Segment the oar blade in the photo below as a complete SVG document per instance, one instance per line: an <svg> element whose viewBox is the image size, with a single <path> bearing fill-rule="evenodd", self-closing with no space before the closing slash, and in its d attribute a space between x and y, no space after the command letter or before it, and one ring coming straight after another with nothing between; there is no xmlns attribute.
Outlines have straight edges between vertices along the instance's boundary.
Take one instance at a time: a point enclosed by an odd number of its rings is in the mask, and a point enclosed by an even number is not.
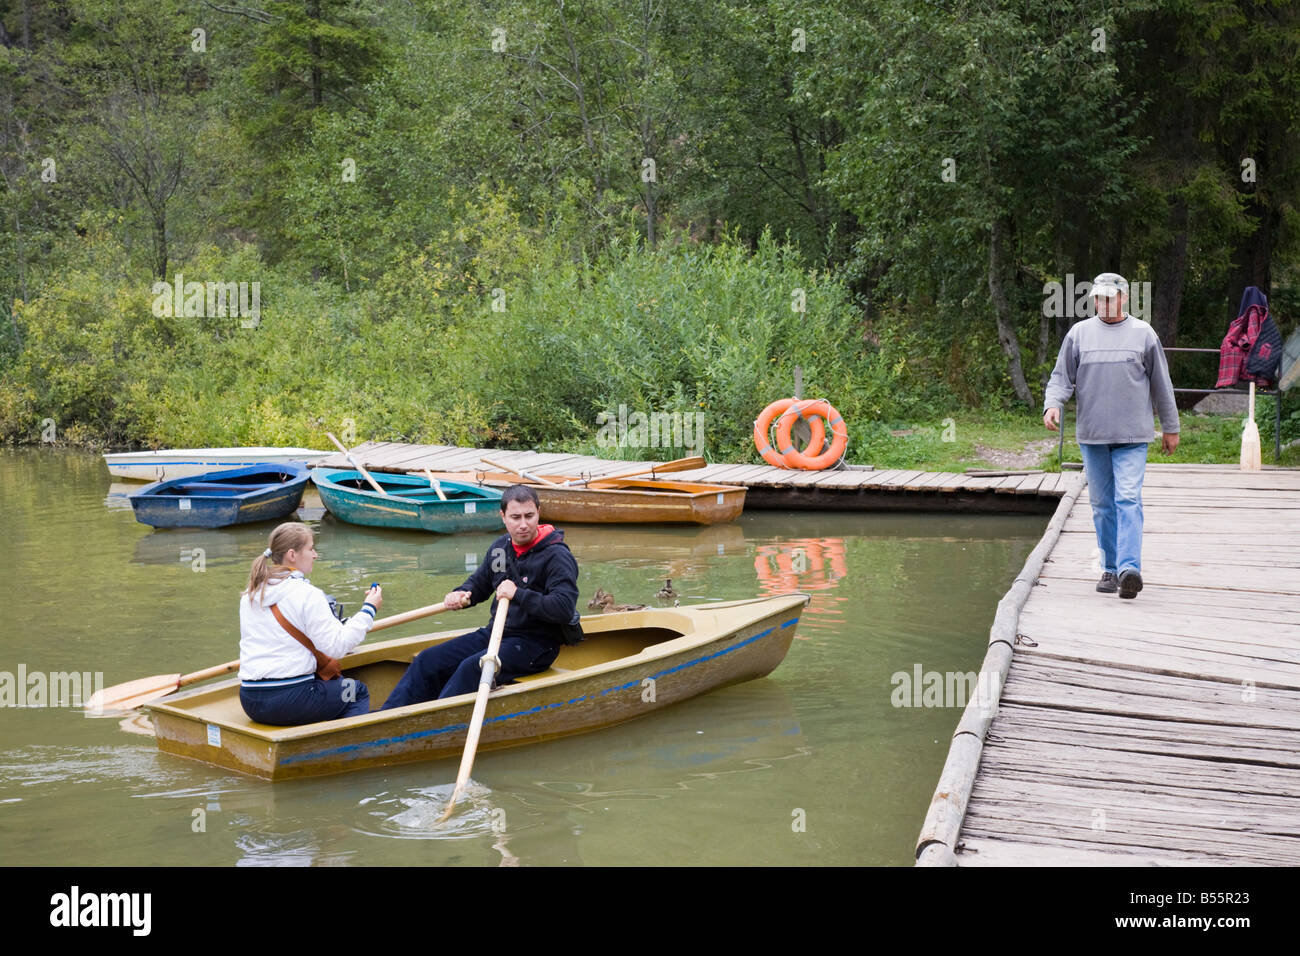
<svg viewBox="0 0 1300 956"><path fill-rule="evenodd" d="M452 794L445 811L438 819L435 823L440 824L445 822L451 817L453 813L461 792L461 788L458 784Z"/></svg>
<svg viewBox="0 0 1300 956"><path fill-rule="evenodd" d="M125 712L167 695L178 689L182 674L158 675L139 679L110 687L97 692L87 701L86 708L90 713Z"/></svg>

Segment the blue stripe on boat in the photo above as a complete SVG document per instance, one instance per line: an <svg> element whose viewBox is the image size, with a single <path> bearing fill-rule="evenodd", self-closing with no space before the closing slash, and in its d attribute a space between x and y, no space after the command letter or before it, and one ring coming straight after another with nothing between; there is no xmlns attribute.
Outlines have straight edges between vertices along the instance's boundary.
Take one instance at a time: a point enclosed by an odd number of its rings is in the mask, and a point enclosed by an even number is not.
<svg viewBox="0 0 1300 956"><path fill-rule="evenodd" d="M418 731L368 742L343 746L284 758L282 765L323 758L435 736L467 729L469 724L461 723L440 728ZM769 628L749 638L716 652L693 659L648 676L654 679L718 658L746 646L771 634L777 628ZM596 694L591 694L573 698L568 701L537 706L520 711L485 719L484 723L498 723L581 702ZM599 696L640 686L641 679L599 691ZM789 627L798 621L797 617L780 625L780 630Z"/></svg>

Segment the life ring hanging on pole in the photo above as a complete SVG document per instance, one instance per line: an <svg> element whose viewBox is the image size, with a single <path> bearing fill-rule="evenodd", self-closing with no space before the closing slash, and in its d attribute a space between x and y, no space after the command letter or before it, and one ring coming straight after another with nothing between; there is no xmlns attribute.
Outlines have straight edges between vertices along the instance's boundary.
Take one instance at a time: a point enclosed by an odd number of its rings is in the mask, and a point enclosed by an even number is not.
<svg viewBox="0 0 1300 956"><path fill-rule="evenodd" d="M804 402L791 398L774 401L764 409L754 424L754 443L761 457L772 466L795 469L820 470L829 467L842 457L847 447L848 436L846 423L836 409L825 400L811 400ZM802 452L795 449L791 436L794 423L801 418L808 420L811 433L808 447ZM820 449L825 442L825 422L831 425L832 439L830 448L821 454L812 457L805 453L810 449ZM776 449L769 442L769 429L775 419L777 427Z"/></svg>

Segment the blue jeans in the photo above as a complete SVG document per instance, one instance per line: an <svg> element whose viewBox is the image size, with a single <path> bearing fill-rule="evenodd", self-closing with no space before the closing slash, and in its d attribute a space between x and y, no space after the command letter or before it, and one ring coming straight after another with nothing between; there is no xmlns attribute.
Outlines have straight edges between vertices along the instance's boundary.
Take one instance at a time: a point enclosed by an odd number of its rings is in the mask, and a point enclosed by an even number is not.
<svg viewBox="0 0 1300 956"><path fill-rule="evenodd" d="M261 687L240 685L240 701L246 714L253 720L259 723L282 726L294 726L370 713L370 699L368 689L364 683L351 678L342 678L326 681L314 677L310 680L282 687Z"/></svg>
<svg viewBox="0 0 1300 956"><path fill-rule="evenodd" d="M1123 444L1080 444L1086 475L1097 539L1104 571L1120 574L1127 570L1140 572L1143 523L1143 510L1141 497L1148 443Z"/></svg>
<svg viewBox="0 0 1300 956"><path fill-rule="evenodd" d="M487 649L490 639L490 628L484 627L426 649L417 655L381 709L388 709L477 691L481 677L479 661ZM505 684L517 677L537 673L550 667L559 653L559 645L552 641L527 637L504 635L498 653L501 664L494 683Z"/></svg>

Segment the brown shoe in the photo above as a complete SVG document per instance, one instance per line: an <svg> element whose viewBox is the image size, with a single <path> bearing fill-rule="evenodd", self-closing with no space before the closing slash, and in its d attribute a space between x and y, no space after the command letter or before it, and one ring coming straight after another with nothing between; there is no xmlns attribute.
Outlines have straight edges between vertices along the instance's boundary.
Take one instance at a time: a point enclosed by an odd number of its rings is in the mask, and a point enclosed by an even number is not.
<svg viewBox="0 0 1300 956"><path fill-rule="evenodd" d="M1118 589L1119 585L1117 576L1111 572L1104 572L1101 577L1096 586L1096 591L1104 593L1115 593Z"/></svg>

